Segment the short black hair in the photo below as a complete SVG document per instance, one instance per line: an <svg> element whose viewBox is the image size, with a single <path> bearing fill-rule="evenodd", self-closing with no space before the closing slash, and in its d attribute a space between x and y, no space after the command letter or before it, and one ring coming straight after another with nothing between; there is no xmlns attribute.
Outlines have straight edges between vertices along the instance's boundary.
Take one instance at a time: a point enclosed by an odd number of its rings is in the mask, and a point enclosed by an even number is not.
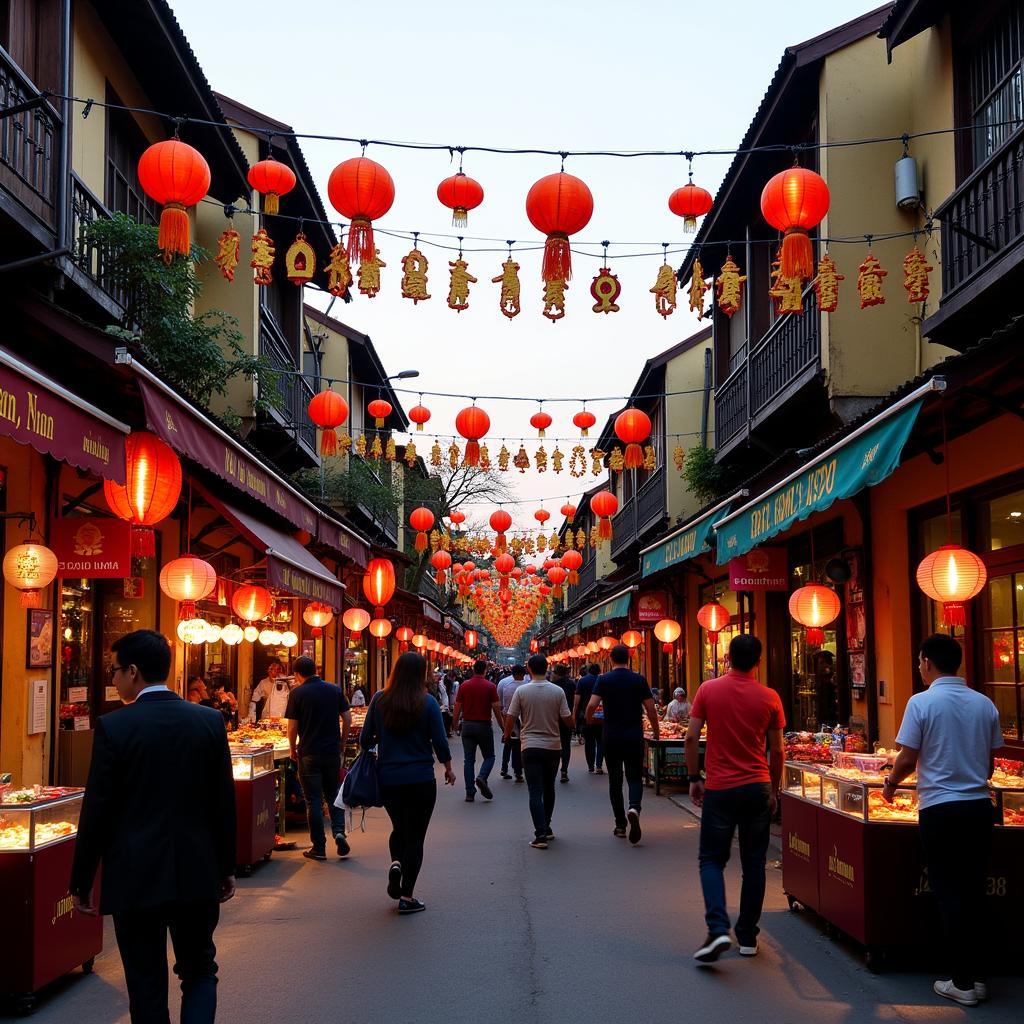
<svg viewBox="0 0 1024 1024"><path fill-rule="evenodd" d="M564 678L568 676L569 672L569 668L566 664L559 663L554 667L553 673L556 678Z"/></svg>
<svg viewBox="0 0 1024 1024"><path fill-rule="evenodd" d="M624 644L619 643L613 646L610 651L611 663L618 665L625 665L629 663L630 655L630 649Z"/></svg>
<svg viewBox="0 0 1024 1024"><path fill-rule="evenodd" d="M293 662L293 672L297 675L308 678L316 675L316 665L313 659L307 656L301 656Z"/></svg>
<svg viewBox="0 0 1024 1024"><path fill-rule="evenodd" d="M600 674L600 666L596 663L590 663L587 667L587 672L590 674L595 676Z"/></svg>
<svg viewBox="0 0 1024 1024"><path fill-rule="evenodd" d="M479 659L473 663L473 673L477 675L483 675L487 669L487 660Z"/></svg>
<svg viewBox="0 0 1024 1024"><path fill-rule="evenodd" d="M527 666L532 675L542 675L546 674L548 666L547 657L538 653L533 655L528 659Z"/></svg>
<svg viewBox="0 0 1024 1024"><path fill-rule="evenodd" d="M948 675L952 675L959 671L963 658L961 644L953 637L944 633L936 633L923 640L920 647L920 654L934 664L938 670Z"/></svg>
<svg viewBox="0 0 1024 1024"><path fill-rule="evenodd" d="M521 679L525 677L526 669L524 665L520 664L514 664L511 669L511 675L516 679Z"/></svg>
<svg viewBox="0 0 1024 1024"><path fill-rule="evenodd" d="M153 630L143 629L128 633L116 640L111 646L111 650L117 657L118 664L125 668L135 664L141 677L145 682L154 684L166 682L169 676L172 658L170 644L165 636Z"/></svg>
<svg viewBox="0 0 1024 1024"><path fill-rule="evenodd" d="M759 638L751 634L738 634L731 639L729 647L729 660L732 667L742 671L750 671L757 665L761 658L762 652L762 644Z"/></svg>

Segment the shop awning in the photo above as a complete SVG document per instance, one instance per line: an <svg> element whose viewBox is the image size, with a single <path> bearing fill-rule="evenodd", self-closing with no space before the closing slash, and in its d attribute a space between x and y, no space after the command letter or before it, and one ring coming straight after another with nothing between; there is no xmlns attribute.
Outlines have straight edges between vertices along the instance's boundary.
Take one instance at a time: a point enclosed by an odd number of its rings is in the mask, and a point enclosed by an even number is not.
<svg viewBox="0 0 1024 1024"><path fill-rule="evenodd" d="M461 624L451 617L446 615L444 619L444 624L447 629L460 638L464 638L465 632Z"/></svg>
<svg viewBox="0 0 1024 1024"><path fill-rule="evenodd" d="M641 555L642 577L647 577L710 550L708 540L715 524L726 516L737 500L748 495L747 490L742 490L732 497L710 509L698 518L674 531L662 540L642 550Z"/></svg>
<svg viewBox="0 0 1024 1024"><path fill-rule="evenodd" d="M124 439L130 428L84 400L5 350L0 349L0 433L21 444L28 444L37 451L108 480L124 484L126 475Z"/></svg>
<svg viewBox="0 0 1024 1024"><path fill-rule="evenodd" d="M561 640L566 634L566 627L561 627L551 632L549 639L550 643L556 643Z"/></svg>
<svg viewBox="0 0 1024 1024"><path fill-rule="evenodd" d="M431 602L424 598L421 598L421 601L424 617L439 624L443 623L444 616L441 610Z"/></svg>
<svg viewBox="0 0 1024 1024"><path fill-rule="evenodd" d="M579 627L584 629L611 620L628 616L632 594L636 588L632 587L626 591L607 600L600 604L593 607L580 618Z"/></svg>
<svg viewBox="0 0 1024 1024"><path fill-rule="evenodd" d="M795 523L886 479L898 467L901 455L927 394L945 390L945 378L935 377L867 422L800 469L752 501L719 520L715 525L717 540L717 563L722 565L786 530Z"/></svg>

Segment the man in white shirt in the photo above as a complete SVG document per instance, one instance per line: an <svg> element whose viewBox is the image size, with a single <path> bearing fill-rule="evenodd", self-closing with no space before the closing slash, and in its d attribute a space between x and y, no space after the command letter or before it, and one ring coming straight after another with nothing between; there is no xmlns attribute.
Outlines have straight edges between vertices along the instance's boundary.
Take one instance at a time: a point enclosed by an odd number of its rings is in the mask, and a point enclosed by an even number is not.
<svg viewBox="0 0 1024 1024"><path fill-rule="evenodd" d="M691 705L686 699L686 692L681 688L676 688L673 692L673 699L667 706L663 717L665 722L680 723L688 719L690 715Z"/></svg>
<svg viewBox="0 0 1024 1024"><path fill-rule="evenodd" d="M264 702L260 715L260 719L277 718L282 718L287 707L288 699L292 686L290 680L283 677L284 669L280 662L274 660L268 665L267 674L261 681L253 692L251 699L253 706L262 700Z"/></svg>
<svg viewBox="0 0 1024 1024"><path fill-rule="evenodd" d="M510 760L517 784L523 782L521 751L518 733L514 727L508 739L503 739L502 764L500 774L503 779L510 779L509 768ZM498 692L501 703L503 715L507 715L514 694L525 678L526 670L523 665L512 665L511 672L498 683Z"/></svg>
<svg viewBox="0 0 1024 1024"><path fill-rule="evenodd" d="M958 673L963 659L960 644L948 634L934 634L920 644L919 672L927 690L910 697L897 738L901 749L885 782L882 797L891 803L898 785L916 770L920 834L929 880L942 912L953 978L934 982L935 993L963 1005L972 1006L988 996L982 969L989 942L985 919L986 883L994 817L988 786L993 769L993 751L1004 745L998 710L987 696L970 688Z"/></svg>
<svg viewBox="0 0 1024 1024"><path fill-rule="evenodd" d="M529 790L530 807L535 833L531 846L538 849L546 849L554 836L550 828L555 800L555 782L561 757L560 723L570 729L573 721L564 690L546 679L548 664L544 655L533 654L526 664L532 679L515 690L506 715L503 737L507 742L518 717L520 725L523 770Z"/></svg>

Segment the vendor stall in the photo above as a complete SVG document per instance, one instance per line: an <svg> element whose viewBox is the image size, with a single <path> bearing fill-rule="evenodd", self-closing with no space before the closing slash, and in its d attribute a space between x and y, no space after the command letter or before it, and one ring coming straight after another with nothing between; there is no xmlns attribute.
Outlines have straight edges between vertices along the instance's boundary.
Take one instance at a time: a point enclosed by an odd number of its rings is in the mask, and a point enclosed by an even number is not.
<svg viewBox="0 0 1024 1024"><path fill-rule="evenodd" d="M276 792L277 784L274 760L275 751L273 745L232 744L230 748L233 775L235 782L237 833L237 862L239 875L246 877L258 862L269 860L275 845L275 828L278 802Z"/></svg>
<svg viewBox="0 0 1024 1024"><path fill-rule="evenodd" d="M644 772L646 784L654 786L656 795L660 795L662 784L685 785L688 777L685 753L685 736L689 722L677 723L662 721L659 728L660 738L656 742L648 726L644 730ZM703 771L707 730L703 727L699 742L699 769Z"/></svg>

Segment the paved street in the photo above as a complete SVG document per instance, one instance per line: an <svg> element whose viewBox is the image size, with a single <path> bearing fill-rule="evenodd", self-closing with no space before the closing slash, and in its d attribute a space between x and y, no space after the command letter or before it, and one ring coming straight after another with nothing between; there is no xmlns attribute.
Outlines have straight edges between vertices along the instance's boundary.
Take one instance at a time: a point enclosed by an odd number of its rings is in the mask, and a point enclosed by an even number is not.
<svg viewBox="0 0 1024 1024"><path fill-rule="evenodd" d="M1020 1021L1024 980L993 979L993 1003L970 1010L942 1003L931 992L932 974L870 974L854 952L825 937L814 919L787 911L778 869L771 869L760 957L741 961L734 952L713 968L695 968L689 954L704 934L696 861L698 824L665 797L646 796L643 842L637 849L612 836L605 777L586 775L581 749L575 749L571 782L560 786L553 827L559 837L546 852L530 849L526 787L494 778L495 801L464 804L461 785L442 792L430 832L419 894L428 904L427 913L399 919L385 895L387 821L382 810L368 816L366 834L355 834L350 862L309 863L297 853L280 854L241 885L237 899L227 906L218 935L221 973L219 1020L232 1024L268 1024L285 1020L475 1024L481 1021L664 1022L686 1019L773 1022L956 1021L969 1014L990 1021ZM109 928L107 947L92 977L74 976L46 998L34 1019L41 1023L110 1024L129 1021L120 964Z"/></svg>

